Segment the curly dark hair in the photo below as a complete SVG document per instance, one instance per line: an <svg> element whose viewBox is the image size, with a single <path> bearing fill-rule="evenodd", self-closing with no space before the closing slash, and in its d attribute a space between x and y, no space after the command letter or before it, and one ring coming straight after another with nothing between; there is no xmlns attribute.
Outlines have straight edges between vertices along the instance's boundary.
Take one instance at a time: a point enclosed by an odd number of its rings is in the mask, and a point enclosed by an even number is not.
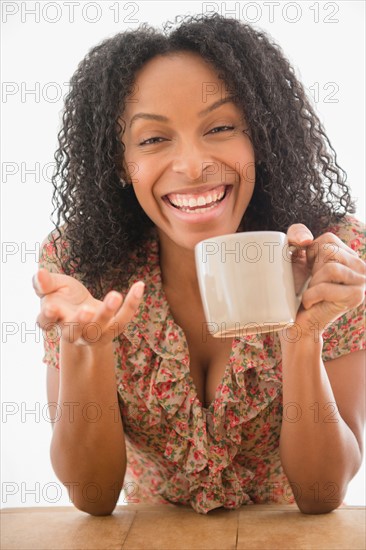
<svg viewBox="0 0 366 550"><path fill-rule="evenodd" d="M53 179L53 213L57 210L57 238L53 241L67 242L68 256L58 257L65 272L69 274L76 268L86 286L100 289L95 292L100 296L113 285L113 281L103 289L103 283L113 272L124 285L139 263L144 261L142 247L154 226L137 201L132 185L121 188L120 176L130 179L123 169L124 146L121 137L124 129L118 121L124 110L127 97L132 93L136 72L154 56L183 51L196 52L212 65L235 97L246 118L250 130L256 161L256 179L254 193L245 214L245 230L276 230L286 232L291 223L305 223L316 237L329 226L355 210L346 181L346 173L337 165L336 155L325 132L292 68L279 47L265 34L240 21L211 13L182 17L179 26L166 23L162 32L144 23L136 30L128 30L106 40L91 50L79 65L70 82L70 90L65 100L62 128L58 135L59 147L55 153L56 169Z"/></svg>

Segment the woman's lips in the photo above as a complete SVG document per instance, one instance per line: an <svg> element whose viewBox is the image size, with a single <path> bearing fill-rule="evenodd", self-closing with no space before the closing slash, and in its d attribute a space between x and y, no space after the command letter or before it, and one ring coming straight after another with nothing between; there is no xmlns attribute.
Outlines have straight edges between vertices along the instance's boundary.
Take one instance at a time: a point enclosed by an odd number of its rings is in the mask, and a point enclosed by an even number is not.
<svg viewBox="0 0 366 550"><path fill-rule="evenodd" d="M171 193L166 196L172 205L179 209L187 211L198 208L208 208L218 201L222 199L225 193L226 188L226 184L221 184L204 192L192 193Z"/></svg>
<svg viewBox="0 0 366 550"><path fill-rule="evenodd" d="M175 215L178 219L189 222L196 223L208 221L217 217L222 213L225 207L232 190L232 185L227 185L223 184L207 192L206 194L211 196L212 199L215 192L220 198L220 194L222 195L220 199L208 205L204 206L198 204L194 207L184 206L180 207L172 205L167 194L162 199L167 206ZM191 193L186 195L186 197L195 198L197 202L199 197L202 197L202 194L193 194ZM179 197L185 197L185 194L180 194ZM174 194L176 199L179 194Z"/></svg>

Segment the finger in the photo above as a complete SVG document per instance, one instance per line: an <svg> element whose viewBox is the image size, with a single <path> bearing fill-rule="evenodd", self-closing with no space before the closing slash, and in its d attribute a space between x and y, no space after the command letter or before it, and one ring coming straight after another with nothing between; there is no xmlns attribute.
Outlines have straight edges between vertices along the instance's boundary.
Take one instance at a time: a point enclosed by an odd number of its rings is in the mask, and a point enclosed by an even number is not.
<svg viewBox="0 0 366 550"><path fill-rule="evenodd" d="M76 316L76 321L83 323L94 323L97 327L101 335L114 319L114 316L119 309L123 300L123 298L121 294L115 291L112 291L107 294L102 303L100 303L96 309L92 309L87 305L80 308Z"/></svg>
<svg viewBox="0 0 366 550"><path fill-rule="evenodd" d="M46 268L40 268L37 273L33 276L32 280L33 286L35 290L37 295L42 298L45 295L55 291L60 288L65 286L65 276L61 274L48 271Z"/></svg>
<svg viewBox="0 0 366 550"><path fill-rule="evenodd" d="M37 318L36 322L42 329L47 331L56 326L59 333L68 341L72 343L79 339L83 331L95 314L95 309L89 306L87 310L86 307L83 315L80 315L80 309L75 316L70 317L70 312L65 311L62 305L56 304L53 302L47 302L42 305L41 311ZM46 296L44 300L48 300Z"/></svg>
<svg viewBox="0 0 366 550"><path fill-rule="evenodd" d="M292 224L288 229L287 233L287 237L290 244L295 245L303 245L309 242L313 241L314 237L310 230L303 224Z"/></svg>
<svg viewBox="0 0 366 550"><path fill-rule="evenodd" d="M335 261L337 253L343 252L348 254L352 257L359 258L359 256L356 251L355 251L344 243L338 236L332 233L328 232L320 236L315 240L313 244L308 247L309 251L313 253L313 254L317 253L320 257L324 257L325 261Z"/></svg>
<svg viewBox="0 0 366 550"><path fill-rule="evenodd" d="M351 248L345 243L336 235L330 232L326 232L318 237L317 241L322 245L324 250L328 255L339 250L343 250L348 252L352 256L359 257L358 253ZM334 250L332 250L332 245L338 245L335 247L333 246Z"/></svg>
<svg viewBox="0 0 366 550"><path fill-rule="evenodd" d="M44 328L45 325L49 325L49 323L59 323L61 319L64 319L66 314L63 309L61 305L57 304L54 302L42 302L41 310L37 317L36 321L41 328ZM46 296L43 300L47 300Z"/></svg>
<svg viewBox="0 0 366 550"><path fill-rule="evenodd" d="M76 318L78 325L74 336L80 338L80 343L87 345L91 343L95 343L105 337L107 332L111 331L109 335L111 340L119 334L135 313L143 295L144 283L140 281L133 285L127 294L124 301L122 295L116 291L112 291L107 294L104 300L99 306L96 311L91 312L89 306L82 307ZM90 334L90 328L93 328L92 334Z"/></svg>
<svg viewBox="0 0 366 550"><path fill-rule="evenodd" d="M140 303L144 292L144 284L141 280L132 285L125 298L124 302L120 308L116 313L113 321L113 328L115 335L120 333L129 322L135 314Z"/></svg>
<svg viewBox="0 0 366 550"><path fill-rule="evenodd" d="M37 273L33 275L32 280L32 285L34 290L38 297L42 298L44 296L42 288L38 278L38 273Z"/></svg>
<svg viewBox="0 0 366 550"><path fill-rule="evenodd" d="M312 264L313 268L313 274L322 269L325 264L334 263L342 264L354 271L361 274L365 273L366 264L356 253L341 241L338 238L337 241L333 240L330 242L314 241L306 251L308 262Z"/></svg>
<svg viewBox="0 0 366 550"><path fill-rule="evenodd" d="M302 297L302 304L305 309L309 309L316 304L322 302L328 302L336 308L340 310L353 309L362 303L364 299L364 291L361 286L347 285L332 283L321 283L308 289L307 288Z"/></svg>
<svg viewBox="0 0 366 550"><path fill-rule="evenodd" d="M321 283L326 282L349 285L365 285L366 277L364 273L360 273L339 262L327 262L322 268L315 272L311 278L309 285L309 288Z"/></svg>
<svg viewBox="0 0 366 550"><path fill-rule="evenodd" d="M313 242L314 238L310 230L303 224L292 224L289 228L287 232L287 236L289 247L289 251L292 263L298 263L306 265L307 262L306 257L306 247Z"/></svg>

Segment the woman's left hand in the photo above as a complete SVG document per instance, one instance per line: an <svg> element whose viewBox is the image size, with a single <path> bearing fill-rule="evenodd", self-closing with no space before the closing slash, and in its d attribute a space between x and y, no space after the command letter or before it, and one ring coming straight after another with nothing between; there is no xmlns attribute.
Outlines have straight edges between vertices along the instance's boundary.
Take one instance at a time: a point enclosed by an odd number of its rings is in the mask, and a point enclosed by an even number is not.
<svg viewBox="0 0 366 550"><path fill-rule="evenodd" d="M302 288L306 280L310 277L308 285L302 296L302 301L296 317L296 331L300 327L302 335L308 334L313 335L315 330L320 336L328 324L332 322L347 311L357 307L363 302L364 297L366 276L365 263L359 257L357 253L350 248L334 234L329 232L323 234L315 239L309 229L304 224L294 224L289 227L287 233L289 244L295 247L292 257L293 270L295 282L295 288L297 292Z"/></svg>

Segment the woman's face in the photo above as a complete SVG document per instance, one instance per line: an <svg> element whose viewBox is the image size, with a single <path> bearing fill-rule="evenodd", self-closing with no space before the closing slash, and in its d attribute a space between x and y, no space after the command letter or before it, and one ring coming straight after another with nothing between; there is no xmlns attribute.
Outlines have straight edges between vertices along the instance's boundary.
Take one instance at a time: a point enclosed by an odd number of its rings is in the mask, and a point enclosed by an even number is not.
<svg viewBox="0 0 366 550"><path fill-rule="evenodd" d="M126 124L123 139L125 146L124 162L133 185L136 196L142 208L157 227L160 239L171 240L177 245L190 250L201 240L223 234L236 232L253 193L255 175L254 168L254 153L251 141L244 131L248 129L242 112L230 98L230 91L210 65L197 54L188 52L154 57L138 72L134 87L121 118Z"/></svg>

